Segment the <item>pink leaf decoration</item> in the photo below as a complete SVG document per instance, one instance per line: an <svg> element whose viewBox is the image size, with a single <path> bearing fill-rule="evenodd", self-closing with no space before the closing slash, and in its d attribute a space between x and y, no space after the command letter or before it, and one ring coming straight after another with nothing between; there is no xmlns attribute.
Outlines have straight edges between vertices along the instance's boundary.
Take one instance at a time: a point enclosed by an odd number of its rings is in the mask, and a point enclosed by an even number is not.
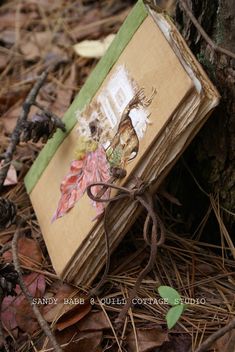
<svg viewBox="0 0 235 352"><path fill-rule="evenodd" d="M105 151L101 145L93 152L88 152L82 160L74 160L71 164L69 173L65 177L62 182L60 187L61 195L56 212L55 213L52 220L53 221L61 217L66 214L69 210L73 208L75 204L82 196L85 192L88 185L94 182L106 182L110 179L109 166L106 156ZM104 207L104 203L92 202L92 205L97 209L97 215L102 214ZM97 186L92 189L93 194L96 195L100 190L102 188ZM102 197L105 198L110 194L108 189Z"/></svg>

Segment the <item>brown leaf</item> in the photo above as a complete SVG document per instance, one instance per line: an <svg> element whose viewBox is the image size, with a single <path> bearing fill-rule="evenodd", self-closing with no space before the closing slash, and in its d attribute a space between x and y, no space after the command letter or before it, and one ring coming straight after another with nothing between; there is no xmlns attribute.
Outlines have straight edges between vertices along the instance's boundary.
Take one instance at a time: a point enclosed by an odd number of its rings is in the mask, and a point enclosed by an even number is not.
<svg viewBox="0 0 235 352"><path fill-rule="evenodd" d="M137 337L138 342L139 352L146 352L152 350L152 349L163 345L164 342L168 341L168 333L158 328L152 328L148 329L140 328L136 329ZM136 342L134 332L132 331L127 337L127 342L129 347L128 351L131 352L135 352L136 350Z"/></svg>
<svg viewBox="0 0 235 352"><path fill-rule="evenodd" d="M32 334L39 329L39 325L36 318L34 314L31 306L28 301L27 302L25 298L21 303L16 309L16 321L19 328L24 331L30 334Z"/></svg>
<svg viewBox="0 0 235 352"><path fill-rule="evenodd" d="M61 283L57 283L53 286L51 288L52 293L54 293L53 297L56 301L56 305L48 305L44 307L43 312L44 317L48 322L52 322L56 319L57 319L66 312L64 309L64 299L71 296L74 296L74 292L78 292L77 291L74 287L67 284L64 284L60 282Z"/></svg>
<svg viewBox="0 0 235 352"><path fill-rule="evenodd" d="M19 239L18 244L18 252L21 265L25 265L32 268L36 266L42 262L43 256L42 258L42 253L39 245L36 240L28 238L24 236ZM12 259L12 254L11 250L4 253L3 256L6 262L10 262Z"/></svg>
<svg viewBox="0 0 235 352"><path fill-rule="evenodd" d="M110 325L103 311L98 311L100 312L92 312L86 316L83 320L78 323L77 326L78 327L80 331L93 330L98 330L109 329L110 327Z"/></svg>
<svg viewBox="0 0 235 352"><path fill-rule="evenodd" d="M235 330L232 330L228 332L216 341L213 347L215 347L216 350L226 352L234 352L235 340Z"/></svg>
<svg viewBox="0 0 235 352"><path fill-rule="evenodd" d="M63 315L58 321L56 325L56 326L59 331L63 330L68 327L78 322L83 318L90 312L91 308L91 306L89 302L87 302L87 303L79 305L79 304L74 307L68 312Z"/></svg>
<svg viewBox="0 0 235 352"><path fill-rule="evenodd" d="M19 285L16 285L16 289L17 297L9 296L4 297L2 304L1 319L3 326L9 331L14 331L18 326L18 322L23 328L26 323L22 315L31 317L30 313L25 314L25 309L27 310L26 306L27 306L25 302L26 300L23 294ZM35 273L28 274L30 275L23 276L23 280L31 296L36 297L43 297L45 290L45 279L43 275ZM36 328L36 326L32 321L33 327L31 328ZM32 312L32 307L29 307L31 310ZM18 313L18 319L17 316L17 311Z"/></svg>
<svg viewBox="0 0 235 352"><path fill-rule="evenodd" d="M43 315L46 321L50 322L54 321L59 323L57 326L59 330L65 329L65 328L74 324L83 318L87 314L88 314L91 309L90 303L86 301L84 295L78 292L78 290L74 287L66 284L62 284L57 287L57 291L53 297L57 304L49 305L45 306L43 310Z"/></svg>

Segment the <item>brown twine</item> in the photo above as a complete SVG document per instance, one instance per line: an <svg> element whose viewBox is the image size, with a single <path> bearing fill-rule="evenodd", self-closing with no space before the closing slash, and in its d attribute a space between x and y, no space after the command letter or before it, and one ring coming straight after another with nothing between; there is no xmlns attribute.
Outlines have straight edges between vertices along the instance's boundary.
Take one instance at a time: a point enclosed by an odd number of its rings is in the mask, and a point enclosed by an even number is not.
<svg viewBox="0 0 235 352"><path fill-rule="evenodd" d="M145 277L152 269L155 263L157 251L157 248L163 244L165 239L165 232L163 224L154 210L154 206L152 196L149 189L149 185L138 179L136 179L136 184L134 188L130 189L112 184L112 183L99 182L90 184L87 188L87 195L94 201L107 203L104 213L104 230L106 246L106 264L104 272L98 284L90 293L92 295L97 295L100 289L107 280L110 263L110 247L108 229L108 215L112 204L117 201L128 198L132 201L138 202L147 210L147 214L144 225L143 232L144 241L150 246L150 254L148 262L144 269L139 274L132 290L131 290L127 301L116 320L117 328L121 328L128 311L132 304L133 299L137 296L137 292L142 281ZM107 190L108 188L118 190L119 192L116 196L109 198L101 198L104 193L102 190ZM95 196L90 189L95 186L101 186L104 188ZM150 235L148 235L151 223L152 223L151 231Z"/></svg>

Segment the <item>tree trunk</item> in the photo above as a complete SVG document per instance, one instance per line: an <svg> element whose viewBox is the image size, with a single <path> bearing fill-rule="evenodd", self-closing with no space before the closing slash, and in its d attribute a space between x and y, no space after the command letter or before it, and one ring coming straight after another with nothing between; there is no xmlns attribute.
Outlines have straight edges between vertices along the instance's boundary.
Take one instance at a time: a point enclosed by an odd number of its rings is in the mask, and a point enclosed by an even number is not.
<svg viewBox="0 0 235 352"><path fill-rule="evenodd" d="M184 154L183 158L197 181L206 192L218 195L221 208L224 212L226 224L231 229L234 218L231 214L235 209L235 87L235 60L225 55L213 52L192 23L178 1L173 13L179 29L193 52L204 68L210 78L218 89L221 95L221 102ZM235 53L235 0L187 0L188 7L214 42L222 47ZM194 226L201 220L208 204L208 198L203 195L189 174L179 161L167 179L167 188L178 197L186 210L182 210L180 215L183 221L187 220L189 227ZM180 176L180 186L176 186L175 178Z"/></svg>

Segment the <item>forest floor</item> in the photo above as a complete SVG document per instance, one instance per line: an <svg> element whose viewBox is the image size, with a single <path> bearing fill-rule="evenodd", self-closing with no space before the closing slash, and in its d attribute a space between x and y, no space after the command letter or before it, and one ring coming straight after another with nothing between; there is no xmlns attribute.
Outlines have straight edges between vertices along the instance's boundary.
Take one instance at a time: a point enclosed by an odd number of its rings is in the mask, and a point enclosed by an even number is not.
<svg viewBox="0 0 235 352"><path fill-rule="evenodd" d="M130 308L119 337L115 329L115 320L122 307L121 303L128 297L128 292L134 285L137 277L147 261L149 253L142 236L144 213L137 221L112 256L108 281L99 297L94 298L94 302L82 301L87 291L64 283L57 277L52 267L31 203L24 186L24 177L44 144L28 142L20 144L17 148L8 177L8 185L4 186L1 196L10 199L17 205L18 215L27 219L18 242L18 254L24 281L32 296L36 298L56 298L58 304L38 305L43 317L47 321L64 351L133 351L183 352L194 351L206 337L227 324L234 316L235 294L235 266L228 240L230 236L224 224L218 199L212 195L205 195L208 199L208 207L197 227L193 231L189 225L187 233L182 231L182 220L177 214L177 199L168 195L167 200L160 194L155 197L167 231L167 240L158 252L155 268L143 281L138 292L139 300ZM34 0L20 1L3 1L0 7L0 141L0 154L5 151L26 97L39 74L47 68L51 58L63 61L54 72L50 73L38 96L38 101L61 118L99 59L83 57L76 52L74 45L86 39L99 40L116 33L127 15L134 1L115 0L87 1L78 0L64 1ZM18 285L16 297L7 296L3 299L1 318L5 336L10 351L52 351L51 345L38 323L30 305ZM171 306L161 303L157 289L161 284L176 289L187 307L174 328L168 330L165 316ZM16 230L15 224L1 231L0 238L2 261L9 262L13 259L9 245ZM205 243L201 236L212 212L217 222L220 243ZM230 348L234 333L230 331L212 345L210 351L235 351ZM66 305L63 301L72 297L78 299L77 304ZM37 110L34 106L29 116L34 116ZM91 49L90 56L96 56L95 48ZM196 186L200 187L194 179Z"/></svg>

